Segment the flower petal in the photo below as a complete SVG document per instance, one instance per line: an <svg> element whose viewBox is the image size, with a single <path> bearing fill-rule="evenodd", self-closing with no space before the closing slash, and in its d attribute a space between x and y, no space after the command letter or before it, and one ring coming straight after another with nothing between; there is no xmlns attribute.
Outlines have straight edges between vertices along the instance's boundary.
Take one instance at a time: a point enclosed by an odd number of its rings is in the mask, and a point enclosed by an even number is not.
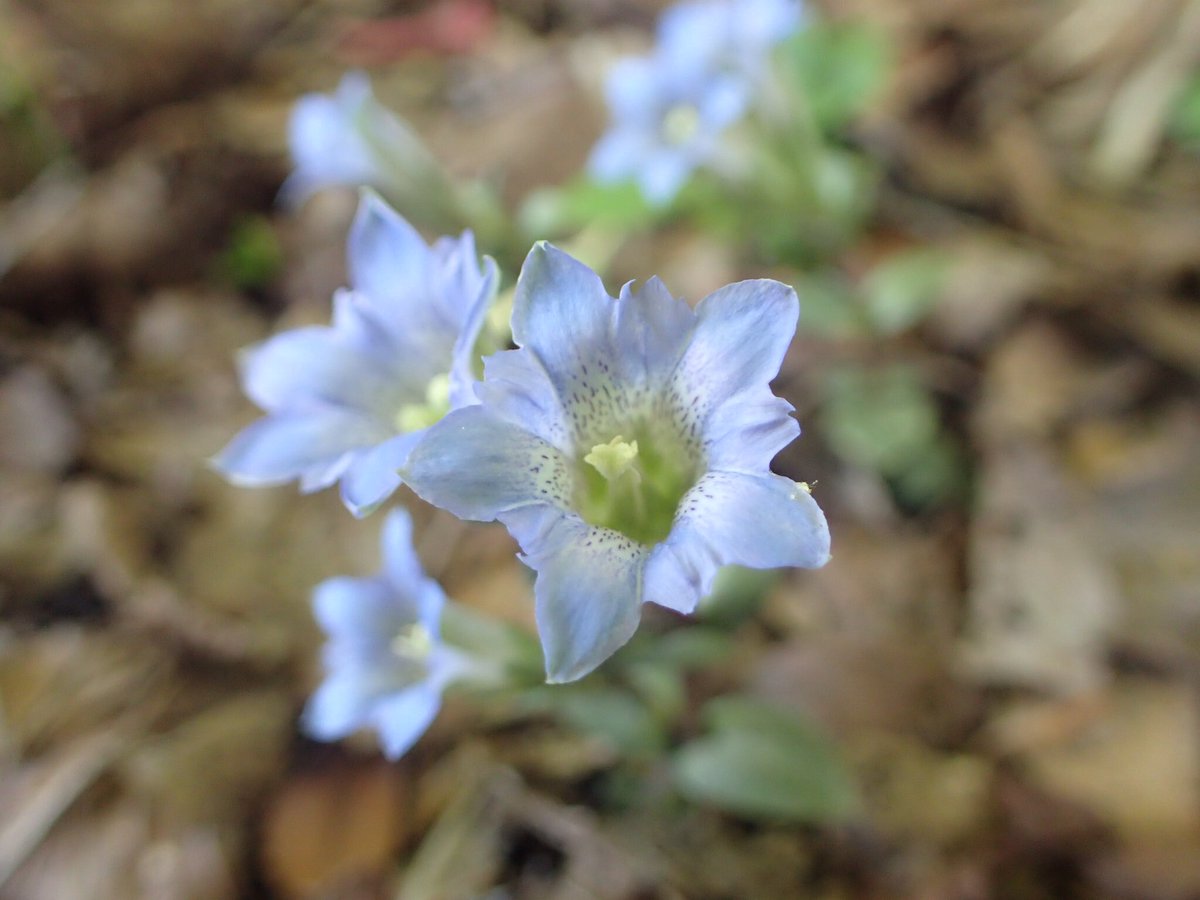
<svg viewBox="0 0 1200 900"><path fill-rule="evenodd" d="M694 612L700 599L711 593L713 580L719 566L712 564L709 556L702 553L689 554L680 552L675 545L669 542L656 545L650 553L644 568L644 599L685 615Z"/></svg>
<svg viewBox="0 0 1200 900"><path fill-rule="evenodd" d="M664 11L659 20L657 30L658 46L663 59L669 61L671 68L683 69L691 79L713 67L719 53L728 42L733 18L728 3L712 2L677 3Z"/></svg>
<svg viewBox="0 0 1200 900"><path fill-rule="evenodd" d="M520 507L538 504L569 506L572 484L568 460L560 450L527 431L498 417L480 405L451 412L428 430L411 454L402 476L414 491L427 501L465 519L490 521L502 513Z"/></svg>
<svg viewBox="0 0 1200 900"><path fill-rule="evenodd" d="M742 118L750 101L750 85L745 78L732 75L726 75L715 80L708 86L699 102L698 106L701 117L708 127L706 133L715 134Z"/></svg>
<svg viewBox="0 0 1200 900"><path fill-rule="evenodd" d="M565 452L570 452L570 429L559 395L536 354L526 349L497 352L484 359L485 380L475 386L475 392L482 403L499 417L530 432Z"/></svg>
<svg viewBox="0 0 1200 900"><path fill-rule="evenodd" d="M424 430L397 435L372 448L357 455L342 476L341 495L344 503L358 518L367 515L391 495L402 482L398 471L406 462L413 448L422 438Z"/></svg>
<svg viewBox="0 0 1200 900"><path fill-rule="evenodd" d="M710 468L764 474L776 454L795 439L801 431L799 425L791 415L793 408L789 402L773 394L767 385L763 385L760 390L744 392L735 403L726 404L719 414L710 418L704 433L704 455Z"/></svg>
<svg viewBox="0 0 1200 900"><path fill-rule="evenodd" d="M796 0L744 0L739 5L739 14L737 18L737 37L743 47L761 48L782 40L796 30L801 23L803 13L802 4Z"/></svg>
<svg viewBox="0 0 1200 900"><path fill-rule="evenodd" d="M614 327L613 344L620 357L623 375L636 383L660 383L676 366L690 339L697 316L684 300L674 297L659 278L655 276L636 289L627 283L621 290Z"/></svg>
<svg viewBox="0 0 1200 900"><path fill-rule="evenodd" d="M614 314L615 300L609 296L599 276L584 264L542 240L535 244L523 264L516 287L511 321L514 342L519 346L535 353L541 361L560 395L566 396L572 378L578 370L581 356L589 360L606 348L609 318Z"/></svg>
<svg viewBox="0 0 1200 900"><path fill-rule="evenodd" d="M673 376L673 387L686 411L687 425L699 425L703 431L711 412L743 391L759 388L777 375L785 353L793 338L799 313L799 305L794 289L777 281L763 279L739 282L722 288L705 298L697 307L698 322L691 342Z"/></svg>
<svg viewBox="0 0 1200 900"><path fill-rule="evenodd" d="M474 298L464 312L452 353L452 364L450 370L450 409L456 409L478 402L474 390L477 373L476 365L478 358L476 346L488 312L494 301L499 280L498 268L494 260L486 258L483 265L483 279L475 288ZM472 249L469 256L464 255L461 265L474 265L474 254ZM461 281L470 281L469 277L461 277ZM473 238L469 244L473 249Z"/></svg>
<svg viewBox="0 0 1200 900"><path fill-rule="evenodd" d="M646 129L626 126L618 124L600 138L591 151L588 162L588 170L599 183L609 184L631 178L637 173L647 155L653 151L654 146Z"/></svg>
<svg viewBox="0 0 1200 900"><path fill-rule="evenodd" d="M560 516L551 528L544 529L537 546L525 546L524 560L538 572L535 589L537 623L544 649L548 683L572 682L591 672L631 638L641 619L641 572L646 549L613 530L589 526L575 516Z"/></svg>
<svg viewBox="0 0 1200 900"><path fill-rule="evenodd" d="M378 731L383 753L388 759L395 760L409 750L430 726L441 706L441 694L430 684L423 682L410 688L379 699L371 711L370 718Z"/></svg>
<svg viewBox="0 0 1200 900"><path fill-rule="evenodd" d="M283 483L303 475L311 468L328 466L335 473L338 467L332 465L342 454L372 445L388 437L377 424L355 411L329 408L297 414L268 416L253 423L238 434L213 459L212 464L234 483L247 486L259 486ZM326 485L311 485L312 490Z"/></svg>
<svg viewBox="0 0 1200 900"><path fill-rule="evenodd" d="M652 57L627 57L617 61L610 70L605 80L605 94L610 109L616 119L647 125L654 123L658 117L663 100L662 91L662 77L663 67Z"/></svg>
<svg viewBox="0 0 1200 900"><path fill-rule="evenodd" d="M374 411L385 407L396 392L395 382L361 346L356 346L333 328L313 326L283 332L245 351L241 359L241 375L245 392L257 405L268 411L301 407L314 403L340 405Z"/></svg>
<svg viewBox="0 0 1200 900"><path fill-rule="evenodd" d="M302 716L302 728L305 733L318 740L329 741L344 737L365 724L368 713L376 695L368 683L353 673L342 673L325 679L309 699Z"/></svg>
<svg viewBox="0 0 1200 900"><path fill-rule="evenodd" d="M342 641L381 642L385 644L402 628L417 621L417 608L408 595L397 591L389 582L379 578L359 578L340 576L323 581L313 591L314 618L329 637Z"/></svg>
<svg viewBox="0 0 1200 900"><path fill-rule="evenodd" d="M435 639L440 633L441 617L446 601L446 596L437 582L426 575L413 546L411 515L401 507L389 512L385 522L381 539L384 558L383 573L394 591L412 598L418 621Z"/></svg>
<svg viewBox="0 0 1200 900"><path fill-rule="evenodd" d="M372 191L365 191L350 231L347 244L347 262L351 283L355 290L371 298L373 302L402 320L426 304L427 298L418 296L419 290L429 283L431 264L431 250L420 235L408 222Z"/></svg>
<svg viewBox="0 0 1200 900"><path fill-rule="evenodd" d="M338 480L342 475L353 463L359 451L351 450L333 458L327 462L308 468L300 475L298 483L301 493L311 493L329 486Z"/></svg>
<svg viewBox="0 0 1200 900"><path fill-rule="evenodd" d="M644 159L638 179L639 184L646 199L651 204L657 206L665 205L675 197L687 181L696 165L692 159L678 148L658 148Z"/></svg>
<svg viewBox="0 0 1200 900"><path fill-rule="evenodd" d="M384 564L382 574L396 591L407 591L412 586L426 580L426 576L413 544L413 525L410 513L402 507L398 507L388 513L384 521L381 533L381 544Z"/></svg>
<svg viewBox="0 0 1200 900"><path fill-rule="evenodd" d="M366 103L371 99L369 83L361 73L348 73L344 78L336 96L313 94L305 95L295 104L289 123L289 146L297 168L281 192L281 199L290 204L300 203L318 189L334 184L352 185L373 183L381 179L376 156L363 140L355 125L355 118Z"/></svg>
<svg viewBox="0 0 1200 900"><path fill-rule="evenodd" d="M754 568L795 567L814 568L823 565L829 558L830 537L825 517L807 490L790 480L773 474L759 475L713 470L702 477L683 498L673 529L665 542L654 550L645 568L645 600L689 612L700 598L709 593L717 570L722 565L737 564Z"/></svg>

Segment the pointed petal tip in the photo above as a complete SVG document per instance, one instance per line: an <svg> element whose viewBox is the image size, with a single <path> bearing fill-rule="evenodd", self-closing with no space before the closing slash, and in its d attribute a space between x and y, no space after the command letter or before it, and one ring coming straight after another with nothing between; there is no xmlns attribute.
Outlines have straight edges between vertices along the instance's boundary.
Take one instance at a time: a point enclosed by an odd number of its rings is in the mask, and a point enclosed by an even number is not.
<svg viewBox="0 0 1200 900"><path fill-rule="evenodd" d="M548 658L546 664L546 676L545 683L549 685L566 684L581 680L596 670L603 661L594 663L577 661L571 662L563 662L552 666Z"/></svg>

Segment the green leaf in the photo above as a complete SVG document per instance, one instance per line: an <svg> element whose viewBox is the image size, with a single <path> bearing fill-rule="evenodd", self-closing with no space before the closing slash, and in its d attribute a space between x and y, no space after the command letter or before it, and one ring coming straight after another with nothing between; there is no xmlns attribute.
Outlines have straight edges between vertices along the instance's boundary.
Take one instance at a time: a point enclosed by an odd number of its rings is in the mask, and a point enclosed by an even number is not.
<svg viewBox="0 0 1200 900"><path fill-rule="evenodd" d="M541 646L533 636L513 624L480 614L467 605L451 601L444 608L441 623L442 636L447 643L479 660L497 664L497 676L513 686L543 684L545 676Z"/></svg>
<svg viewBox="0 0 1200 900"><path fill-rule="evenodd" d="M895 475L893 487L898 499L911 508L922 509L959 497L966 490L968 478L963 455L956 443L946 434L940 434L925 453L916 457L907 468Z"/></svg>
<svg viewBox="0 0 1200 900"><path fill-rule="evenodd" d="M850 462L887 475L894 475L907 469L918 456L927 452L939 435L938 409L927 391L909 369L897 367L880 371L867 372L847 370L835 373L828 382L828 395L819 421L825 436L835 453Z"/></svg>
<svg viewBox="0 0 1200 900"><path fill-rule="evenodd" d="M855 812L858 804L856 791L832 744L812 726L787 712L748 697L725 697L712 702L705 711L705 717L712 724L713 734L686 744L676 755L673 772L677 789L690 800L756 819L820 822L843 820Z"/></svg>
<svg viewBox="0 0 1200 900"><path fill-rule="evenodd" d="M1170 131L1176 139L1194 149L1200 149L1200 74L1195 74L1183 88L1175 104L1170 124Z"/></svg>
<svg viewBox="0 0 1200 900"><path fill-rule="evenodd" d="M726 634L713 628L696 626L680 628L658 637L650 651L655 659L684 671L707 667L723 661L732 650L732 642Z"/></svg>
<svg viewBox="0 0 1200 900"><path fill-rule="evenodd" d="M641 757L656 755L665 746L666 736L659 721L644 704L627 692L614 688L569 685L548 687L527 691L521 697L520 704L527 712L546 712L552 714L564 724L578 731L605 740L624 756Z"/></svg>
<svg viewBox="0 0 1200 900"><path fill-rule="evenodd" d="M803 30L781 47L779 59L781 72L790 85L801 94L801 103L806 103L818 125L826 133L839 128L857 116L880 89L888 73L890 49L885 38L878 30L857 25L817 23Z"/></svg>
<svg viewBox="0 0 1200 900"><path fill-rule="evenodd" d="M705 621L732 627L755 615L768 591L777 579L777 573L771 570L758 570L735 566L725 566L717 574L711 594L701 600L698 613Z"/></svg>
<svg viewBox="0 0 1200 900"><path fill-rule="evenodd" d="M631 181L608 185L601 184L586 178L581 178L562 187L541 189L531 193L520 210L519 221L524 233L538 239L559 237L588 225L595 225L624 229L634 229L649 226L658 217L658 212L647 203L636 183Z"/></svg>
<svg viewBox="0 0 1200 900"><path fill-rule="evenodd" d="M799 327L803 331L830 338L850 338L864 336L868 331L860 308L846 281L831 271L808 275L795 285L797 292L801 299L802 311Z"/></svg>
<svg viewBox="0 0 1200 900"><path fill-rule="evenodd" d="M938 298L945 284L950 261L941 251L931 248L919 248L896 254L873 269L863 282L862 289L869 316L876 330L883 334L894 334L912 326L923 318Z"/></svg>
<svg viewBox="0 0 1200 900"><path fill-rule="evenodd" d="M669 722L675 720L684 710L687 704L686 692L682 676L677 668L663 661L639 662L628 667L623 675L649 709L661 721Z"/></svg>
<svg viewBox="0 0 1200 900"><path fill-rule="evenodd" d="M227 279L239 288L257 288L269 283L279 271L283 262L283 253L273 227L267 219L257 216L243 219L236 224L230 236L228 245L220 261L221 270Z"/></svg>

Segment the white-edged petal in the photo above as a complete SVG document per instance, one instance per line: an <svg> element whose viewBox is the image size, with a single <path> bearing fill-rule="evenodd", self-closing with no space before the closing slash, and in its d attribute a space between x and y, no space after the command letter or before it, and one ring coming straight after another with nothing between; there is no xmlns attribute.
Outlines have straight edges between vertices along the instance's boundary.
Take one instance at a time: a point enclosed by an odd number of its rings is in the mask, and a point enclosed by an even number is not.
<svg viewBox="0 0 1200 900"><path fill-rule="evenodd" d="M807 490L790 480L773 474L709 471L685 494L669 537L653 551L645 569L645 600L687 612L709 591L718 568L729 563L755 568L797 567L814 568L823 565L829 558L830 537L825 517Z"/></svg>

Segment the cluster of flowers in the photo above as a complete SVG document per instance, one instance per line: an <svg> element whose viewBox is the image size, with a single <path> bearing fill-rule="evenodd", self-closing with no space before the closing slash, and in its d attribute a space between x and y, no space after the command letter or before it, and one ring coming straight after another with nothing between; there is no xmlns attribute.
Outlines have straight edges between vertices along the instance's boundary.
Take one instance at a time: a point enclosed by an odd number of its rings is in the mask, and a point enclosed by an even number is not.
<svg viewBox="0 0 1200 900"><path fill-rule="evenodd" d="M611 128L594 147L589 163L592 175L603 184L635 179L647 201L661 206L674 198L696 168L716 161L723 132L746 115L767 76L772 48L800 28L802 14L798 0L731 0L702 2L672 6L660 19L655 47L649 56L622 59L609 73L605 90L613 120Z"/></svg>
<svg viewBox="0 0 1200 900"><path fill-rule="evenodd" d="M634 635L644 601L690 614L724 565L816 567L829 557L826 520L804 485L771 473L770 460L800 433L790 405L769 389L794 333L800 306L792 288L771 280L744 281L721 288L692 307L655 278L612 297L593 270L544 241L533 246L517 278L511 316L511 348L481 358L480 335L500 282L495 262L478 256L470 231L429 244L374 192L365 191L348 239L349 287L334 294L332 324L283 332L244 353L243 388L265 413L218 453L214 464L235 483L256 486L296 481L306 493L338 483L347 509L360 517L379 507L404 482L424 500L467 520L502 522L520 544L522 561L534 570L536 615L548 682L573 682L596 668ZM322 739L335 739L365 725L376 728L389 757L402 754L431 722L447 684L479 677L489 666L439 636L446 596L421 570L411 545L411 521L395 510L384 524L382 573L371 579L335 578L318 586L314 598L317 619L330 637L324 658L327 678L306 709L306 730ZM310 148L299 146L296 181L304 191L332 179ZM309 120L328 115L331 98L306 98L297 111L296 133L326 135Z"/></svg>

